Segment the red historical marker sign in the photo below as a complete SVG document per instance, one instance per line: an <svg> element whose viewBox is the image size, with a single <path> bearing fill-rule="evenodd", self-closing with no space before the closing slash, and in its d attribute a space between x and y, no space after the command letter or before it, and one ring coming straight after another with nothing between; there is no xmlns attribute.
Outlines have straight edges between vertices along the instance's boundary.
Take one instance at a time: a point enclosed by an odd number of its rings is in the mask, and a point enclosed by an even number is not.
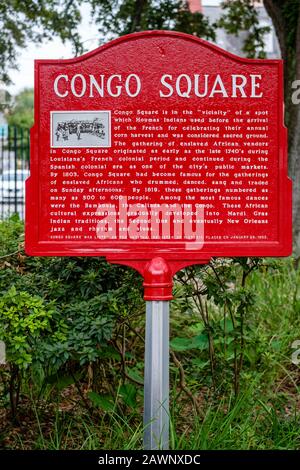
<svg viewBox="0 0 300 470"><path fill-rule="evenodd" d="M211 256L283 256L291 253L291 183L287 176L286 133L283 123L283 93L282 60L253 60L236 57L201 39L176 32L155 31L134 34L115 40L81 57L69 60L37 60L35 67L35 123L32 130L31 175L26 185L26 250L29 255L82 256L105 256L108 260L133 266L145 275L145 284L158 268L152 265L145 270L145 263L158 256L167 274L161 278L162 285L172 272L186 265L207 262Z"/></svg>

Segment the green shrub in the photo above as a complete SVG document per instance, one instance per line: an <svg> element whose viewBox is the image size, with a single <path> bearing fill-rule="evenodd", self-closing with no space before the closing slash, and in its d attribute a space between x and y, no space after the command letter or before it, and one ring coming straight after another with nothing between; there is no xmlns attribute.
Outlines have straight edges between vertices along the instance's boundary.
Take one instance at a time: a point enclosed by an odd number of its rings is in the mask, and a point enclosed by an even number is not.
<svg viewBox="0 0 300 470"><path fill-rule="evenodd" d="M42 298L35 296L23 291L17 292L15 287L11 287L0 299L0 339L4 341L6 345L8 363L15 365L21 369L26 369L32 363L38 344L45 333L51 333L51 322L55 311L50 305L46 306Z"/></svg>
<svg viewBox="0 0 300 470"><path fill-rule="evenodd" d="M54 381L55 376L61 384L61 376L85 377L88 368L94 363L96 371L100 363L111 361L111 357L120 358L119 350L114 350L111 341L120 324L129 316L143 311L141 278L132 269L108 264L103 258L57 257L27 257L23 250L23 225L17 217L13 217L0 223L1 256L0 261L0 320L4 326L0 330L0 339L4 339L7 345L7 353L10 366L10 382L19 382L25 370L30 383L34 380L37 389L44 390L46 384ZM15 395L19 386L13 386ZM19 400L15 398L14 409Z"/></svg>
<svg viewBox="0 0 300 470"><path fill-rule="evenodd" d="M0 297L0 339L5 343L6 347L8 367L10 371L9 384L9 390L11 407L13 416L15 419L18 405L21 383L24 373L38 356L39 346L47 336L51 336L53 341L63 340L63 334L56 330L58 323L53 322L55 314L55 308L50 304L47 305L41 297L22 291L17 291L14 285Z"/></svg>

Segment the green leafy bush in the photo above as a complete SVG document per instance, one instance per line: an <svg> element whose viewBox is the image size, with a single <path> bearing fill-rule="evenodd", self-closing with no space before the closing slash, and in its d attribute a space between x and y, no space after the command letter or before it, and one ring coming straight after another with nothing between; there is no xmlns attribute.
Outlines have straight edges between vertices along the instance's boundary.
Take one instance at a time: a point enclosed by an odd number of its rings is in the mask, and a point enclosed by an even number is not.
<svg viewBox="0 0 300 470"><path fill-rule="evenodd" d="M62 325L60 321L55 321L55 315L56 311L53 304L46 304L42 298L36 295L32 295L24 291L19 291L13 286L0 297L0 339L5 343L6 347L8 367L10 372L9 381L9 391L12 414L15 420L18 406L21 383L25 372L38 357L38 353L40 349L40 345L50 336L52 341L60 341L64 339L63 333L56 328Z"/></svg>
<svg viewBox="0 0 300 470"><path fill-rule="evenodd" d="M26 369L32 363L35 352L44 334L52 332L51 325L55 310L51 305L45 305L43 299L37 296L33 296L24 291L18 292L15 287L12 287L0 297L0 339L4 341L6 345L8 362L15 365L21 369Z"/></svg>
<svg viewBox="0 0 300 470"><path fill-rule="evenodd" d="M101 258L43 257L27 257L23 250L23 223L15 216L0 223L1 256L0 261L0 302L2 312L0 316L3 327L0 335L7 343L11 382L17 382L21 380L20 370L28 370L27 378L34 381L37 390L44 390L47 384L54 386L55 376L59 384L68 382L77 380L77 386L80 387L79 378L87 375L88 368L94 363L95 377L100 364L112 368L112 360L116 361L121 358L118 343L113 341L113 336L118 334L118 327L132 315L143 312L141 278L131 269L109 264ZM117 365L116 371L121 370L123 366ZM13 387L15 395L19 385ZM17 401L12 407L16 408ZM68 376L68 380L61 379Z"/></svg>

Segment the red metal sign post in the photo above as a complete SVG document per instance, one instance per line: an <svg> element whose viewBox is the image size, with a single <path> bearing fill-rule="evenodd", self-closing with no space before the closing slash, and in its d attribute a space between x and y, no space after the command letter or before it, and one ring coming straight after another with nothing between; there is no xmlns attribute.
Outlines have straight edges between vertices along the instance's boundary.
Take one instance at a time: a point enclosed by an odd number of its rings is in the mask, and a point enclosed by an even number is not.
<svg viewBox="0 0 300 470"><path fill-rule="evenodd" d="M283 123L283 92L282 61L242 59L196 37L174 32L150 31L119 38L81 57L69 60L38 60L35 66L35 122L31 136L31 174L26 186L26 252L38 256L105 256L108 261L133 267L143 275L146 301L169 301L172 297L172 279L177 270L189 265L207 263L213 256L285 256L291 253L291 183L287 176L286 133Z"/></svg>

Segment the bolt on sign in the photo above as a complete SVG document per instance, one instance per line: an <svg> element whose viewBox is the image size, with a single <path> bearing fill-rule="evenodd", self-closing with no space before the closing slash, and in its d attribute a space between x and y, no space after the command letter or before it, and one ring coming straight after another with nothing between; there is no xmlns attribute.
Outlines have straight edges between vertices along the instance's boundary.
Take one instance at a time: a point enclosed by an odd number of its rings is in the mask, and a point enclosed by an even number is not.
<svg viewBox="0 0 300 470"><path fill-rule="evenodd" d="M159 270L161 291L156 291L156 299L171 299L170 280L175 271L190 264L204 263L214 256L285 256L291 253L291 183L287 176L286 133L283 123L283 66L281 60L257 60L240 58L196 37L175 32L149 31L119 38L81 57L68 60L38 60L35 64L35 122L31 136L31 175L26 184L26 250L28 254L40 256L105 256L109 261L132 266L144 275L146 289ZM144 298L152 298L150 289Z"/></svg>

